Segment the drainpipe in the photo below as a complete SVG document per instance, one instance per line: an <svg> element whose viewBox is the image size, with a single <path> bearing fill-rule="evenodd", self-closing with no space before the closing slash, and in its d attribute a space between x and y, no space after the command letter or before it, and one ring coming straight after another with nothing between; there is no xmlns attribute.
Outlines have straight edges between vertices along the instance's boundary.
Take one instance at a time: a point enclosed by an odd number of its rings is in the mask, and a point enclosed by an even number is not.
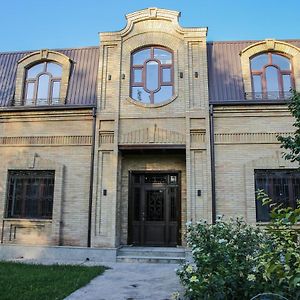
<svg viewBox="0 0 300 300"><path fill-rule="evenodd" d="M211 103L209 107L210 115L210 142L211 162L211 177L212 197L212 223L215 224L216 220L216 196L215 177L215 150L214 131L214 123L213 106Z"/></svg>
<svg viewBox="0 0 300 300"><path fill-rule="evenodd" d="M93 107L92 113L93 117L92 132L92 145L91 152L90 171L90 182L89 197L89 201L88 220L88 234L87 247L91 247L91 237L92 217L92 208L93 192L94 172L94 167L95 147L96 127L96 107Z"/></svg>

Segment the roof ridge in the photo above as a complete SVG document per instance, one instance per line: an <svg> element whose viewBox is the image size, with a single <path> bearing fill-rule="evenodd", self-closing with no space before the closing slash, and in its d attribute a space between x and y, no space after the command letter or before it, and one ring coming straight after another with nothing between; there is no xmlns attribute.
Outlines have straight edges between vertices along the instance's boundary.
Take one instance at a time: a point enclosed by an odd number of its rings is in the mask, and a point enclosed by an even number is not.
<svg viewBox="0 0 300 300"><path fill-rule="evenodd" d="M250 43L254 43L266 40L264 39L260 40L239 40L217 41L207 41L207 44L217 44L215 43L222 44L233 44ZM292 42L300 42L300 39L275 39L279 41Z"/></svg>
<svg viewBox="0 0 300 300"><path fill-rule="evenodd" d="M86 46L82 47L66 48L52 48L48 50L57 51L76 50L94 49L98 49L100 47L98 46ZM15 54L24 54L31 53L39 51L44 48L40 48L42 49L28 50L23 50L7 51L1 52L0 50L0 55Z"/></svg>

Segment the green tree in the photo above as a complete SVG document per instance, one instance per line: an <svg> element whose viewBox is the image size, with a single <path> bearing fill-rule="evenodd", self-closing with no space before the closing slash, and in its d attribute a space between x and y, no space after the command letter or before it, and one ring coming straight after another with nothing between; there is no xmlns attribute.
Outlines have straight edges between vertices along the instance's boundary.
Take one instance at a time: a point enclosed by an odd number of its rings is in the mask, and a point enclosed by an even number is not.
<svg viewBox="0 0 300 300"><path fill-rule="evenodd" d="M295 119L293 126L296 128L293 136L284 137L279 135L277 138L281 143L281 148L288 150L288 151L283 154L283 155L286 160L291 160L289 161L294 162L296 161L300 163L300 93L295 91L293 91L290 103L289 103L288 107L292 115Z"/></svg>

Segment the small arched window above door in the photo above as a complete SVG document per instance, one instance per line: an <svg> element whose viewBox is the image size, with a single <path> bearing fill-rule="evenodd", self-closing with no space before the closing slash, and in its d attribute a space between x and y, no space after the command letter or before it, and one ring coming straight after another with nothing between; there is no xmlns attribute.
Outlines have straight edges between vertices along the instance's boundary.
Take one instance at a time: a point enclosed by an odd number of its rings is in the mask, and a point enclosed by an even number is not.
<svg viewBox="0 0 300 300"><path fill-rule="evenodd" d="M139 103L148 104L158 104L166 102L172 98L174 94L174 74L173 53L168 49L157 46L150 46L138 50L132 53L131 62L131 98Z"/></svg>
<svg viewBox="0 0 300 300"><path fill-rule="evenodd" d="M294 82L293 77L292 66L291 62L289 58L275 52L267 52L255 56L250 59L251 71L252 85L252 89L256 99L284 99L289 97L291 88L294 89Z"/></svg>

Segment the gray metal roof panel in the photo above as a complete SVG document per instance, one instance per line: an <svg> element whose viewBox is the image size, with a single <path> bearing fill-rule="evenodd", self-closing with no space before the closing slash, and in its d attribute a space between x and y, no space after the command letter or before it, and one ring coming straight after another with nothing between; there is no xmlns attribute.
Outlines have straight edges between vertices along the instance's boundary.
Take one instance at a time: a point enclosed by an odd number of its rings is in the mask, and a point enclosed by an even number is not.
<svg viewBox="0 0 300 300"><path fill-rule="evenodd" d="M86 47L88 48L65 49L54 50L64 54L72 60L72 65L67 95L66 104L73 105L85 105L96 104L96 97L97 93L96 88L99 53L99 47ZM36 51L26 51L22 52L0 53L0 106L10 106L10 101L13 97L15 89L15 81L18 62L22 57Z"/></svg>
<svg viewBox="0 0 300 300"><path fill-rule="evenodd" d="M244 90L240 58L240 52L247 47L259 41L224 41L220 42L207 42L208 66L209 88L209 95L210 101L216 102L219 101L244 100ZM300 47L300 40L286 40L284 41L299 47Z"/></svg>

